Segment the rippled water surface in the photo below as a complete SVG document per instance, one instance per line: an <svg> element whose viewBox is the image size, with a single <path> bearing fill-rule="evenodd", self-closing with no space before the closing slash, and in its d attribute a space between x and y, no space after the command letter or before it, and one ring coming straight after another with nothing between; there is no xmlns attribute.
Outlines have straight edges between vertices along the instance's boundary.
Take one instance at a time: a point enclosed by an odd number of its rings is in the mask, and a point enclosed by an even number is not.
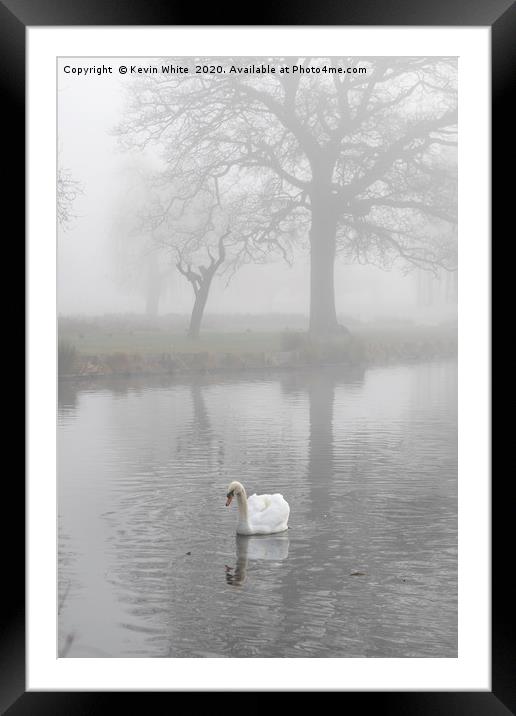
<svg viewBox="0 0 516 716"><path fill-rule="evenodd" d="M250 377L203 378L194 382L121 379L110 383L60 384L58 457L59 557L59 654L72 657L453 657L457 655L457 404L456 362L445 362L370 369L352 374L332 370ZM281 492L291 505L290 530L280 536L236 538L236 505L225 508L226 485L235 478L243 482L249 493Z"/></svg>

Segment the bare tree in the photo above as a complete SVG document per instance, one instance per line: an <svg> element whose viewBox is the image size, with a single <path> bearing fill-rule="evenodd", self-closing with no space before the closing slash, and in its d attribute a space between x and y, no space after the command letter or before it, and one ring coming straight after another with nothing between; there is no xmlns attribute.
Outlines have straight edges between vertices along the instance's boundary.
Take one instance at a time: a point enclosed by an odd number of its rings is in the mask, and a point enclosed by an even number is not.
<svg viewBox="0 0 516 716"><path fill-rule="evenodd" d="M151 143L160 146L170 179L202 184L207 177L238 177L250 187L257 176L271 187L275 203L261 213L262 224L256 222L246 244L281 245L293 232L284 228L287 222L306 227L311 257L310 330L321 337L337 330L334 282L334 264L338 249L356 261L374 262L387 267L395 260L433 270L437 267L455 269L455 159L457 103L455 58L418 57L332 58L281 58L263 60L279 68L275 74L226 73L213 76L152 74L137 80L131 87L126 117L116 131L127 146L143 148ZM252 65L256 58L227 58L226 65ZM280 66L298 67L298 72L281 73ZM195 64L210 64L210 58L195 58Z"/></svg>
<svg viewBox="0 0 516 716"><path fill-rule="evenodd" d="M224 240L229 233L228 231L220 236L218 246L218 253L217 257L213 256L208 248L209 263L205 265L198 264L194 270L190 263L185 264L180 256L176 265L181 274L189 281L193 289L195 296L194 307L193 305L188 333L189 338L196 339L199 337L202 319L206 305L211 284L214 276L219 268L224 262L226 254L225 251Z"/></svg>
<svg viewBox="0 0 516 716"><path fill-rule="evenodd" d="M57 219L59 225L66 229L69 228L72 222L76 217L74 210L74 205L78 195L83 192L82 186L80 182L72 178L71 172L59 167L57 171L56 188L56 197Z"/></svg>
<svg viewBox="0 0 516 716"><path fill-rule="evenodd" d="M155 240L172 254L177 270L189 282L194 294L194 300L188 332L190 338L195 339L199 337L203 317L213 279L219 271L229 267L225 265L228 254L226 246L233 228L237 226L238 216L235 210L235 199L223 206L218 180L207 181L201 186L169 185L159 174L155 183L161 183L162 199L150 206L146 221L147 225L151 226ZM231 254L231 259L234 267L237 260L237 254ZM234 241L233 246L237 245L239 241Z"/></svg>

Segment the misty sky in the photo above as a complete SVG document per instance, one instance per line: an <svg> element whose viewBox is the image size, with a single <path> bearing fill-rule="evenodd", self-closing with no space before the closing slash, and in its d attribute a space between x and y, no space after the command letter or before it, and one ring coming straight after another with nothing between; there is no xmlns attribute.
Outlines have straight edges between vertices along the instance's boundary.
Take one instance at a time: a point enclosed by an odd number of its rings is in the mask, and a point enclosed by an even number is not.
<svg viewBox="0 0 516 716"><path fill-rule="evenodd" d="M137 291L122 290L115 282L116 271L113 244L110 234L116 202L119 197L119 172L127 158L117 149L117 138L108 133L122 119L124 108L124 87L131 81L130 76L117 74L82 76L62 73L64 64L75 66L92 64L113 63L113 58L59 60L58 129L59 165L83 185L84 194L78 197L74 209L77 216L68 230L58 229L58 311L61 315L78 314L92 315L115 312L144 312L144 296ZM238 271L227 289L224 278L215 278L206 311L210 313L309 313L309 256L301 254L292 268L278 261L274 264L247 266ZM417 308L416 273L404 278L399 270L388 272L368 266L347 266L337 259L335 270L337 313L367 319L382 316L413 317ZM191 287L179 273L174 272L169 281L166 295L160 305L160 313L190 313L193 295ZM456 307L443 304L439 309L451 316Z"/></svg>

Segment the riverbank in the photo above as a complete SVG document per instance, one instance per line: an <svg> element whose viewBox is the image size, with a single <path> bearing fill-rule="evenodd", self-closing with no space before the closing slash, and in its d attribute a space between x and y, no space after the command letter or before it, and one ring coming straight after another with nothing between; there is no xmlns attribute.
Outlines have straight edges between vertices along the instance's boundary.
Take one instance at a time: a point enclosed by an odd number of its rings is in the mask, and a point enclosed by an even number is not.
<svg viewBox="0 0 516 716"><path fill-rule="evenodd" d="M59 378L75 378L101 376L165 375L307 368L328 365L379 365L410 361L451 357L457 354L457 336L456 325L424 326L359 326L330 339L316 340L303 331L286 330L281 332L252 331L234 332L206 332L196 342L179 333L172 333L148 326L99 327L93 323L81 326L71 325L60 327L59 356Z"/></svg>

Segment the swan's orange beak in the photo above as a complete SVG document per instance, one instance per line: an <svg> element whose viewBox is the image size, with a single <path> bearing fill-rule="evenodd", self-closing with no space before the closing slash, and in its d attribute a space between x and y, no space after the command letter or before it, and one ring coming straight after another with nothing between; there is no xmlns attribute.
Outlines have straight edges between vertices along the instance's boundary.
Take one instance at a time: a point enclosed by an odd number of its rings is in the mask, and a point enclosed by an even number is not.
<svg viewBox="0 0 516 716"><path fill-rule="evenodd" d="M233 497L232 495L228 495L227 498L226 502L226 506L230 506L230 505L232 501Z"/></svg>

